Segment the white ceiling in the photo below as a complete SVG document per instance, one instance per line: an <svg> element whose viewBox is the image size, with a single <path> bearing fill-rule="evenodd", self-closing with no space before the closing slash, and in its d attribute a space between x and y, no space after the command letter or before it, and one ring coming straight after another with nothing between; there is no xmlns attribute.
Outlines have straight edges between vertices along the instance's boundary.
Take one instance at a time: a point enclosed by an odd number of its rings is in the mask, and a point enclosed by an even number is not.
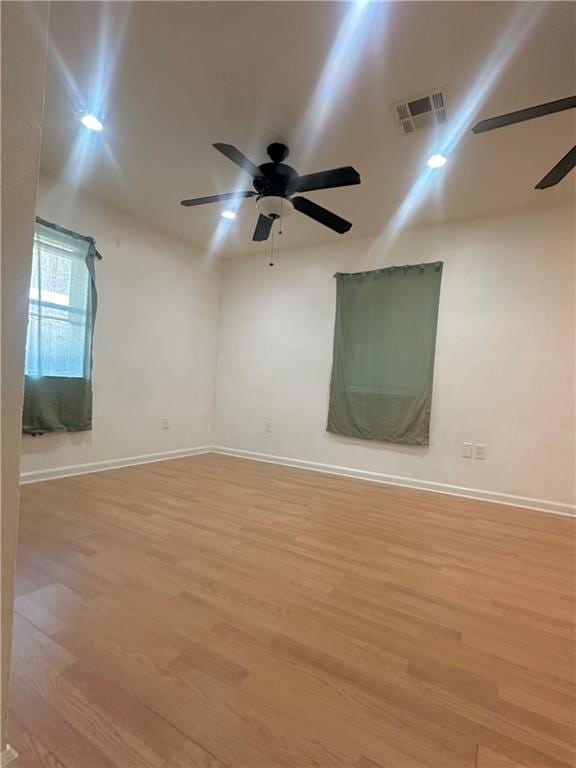
<svg viewBox="0 0 576 768"><path fill-rule="evenodd" d="M475 136L469 130L475 120L573 94L575 90L575 3L426 2L369 4L366 8L336 2L148 2L99 4L62 2L51 5L51 43L42 154L43 169L53 176L68 174L92 194L198 246L226 253L262 250L264 246L250 242L257 215L252 200L245 200L223 237L219 205L183 209L179 199L250 188L251 179L210 146L216 141L234 144L257 163L265 162L265 147L272 140L284 140L292 150L288 161L302 174L350 163L362 174L361 186L310 193L309 197L354 222L348 238L380 234L413 189L429 153L442 144L449 132L458 138L447 165L422 185L423 201L407 218L406 225L558 204L573 200L575 172L557 187L540 192L532 188L574 143L574 110ZM395 122L390 103L415 96L439 86L446 95L450 120L443 134L426 132L404 137ZM284 223L283 247L326 242L340 237L296 212ZM77 111L91 107L95 99L106 113L104 133L90 134L78 124ZM318 99L318 83L325 85Z"/></svg>

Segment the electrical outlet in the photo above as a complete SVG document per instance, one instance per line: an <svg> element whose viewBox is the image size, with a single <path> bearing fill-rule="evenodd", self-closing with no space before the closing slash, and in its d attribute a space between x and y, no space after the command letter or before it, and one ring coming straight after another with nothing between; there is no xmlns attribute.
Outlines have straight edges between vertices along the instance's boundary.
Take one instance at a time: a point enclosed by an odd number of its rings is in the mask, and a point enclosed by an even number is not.
<svg viewBox="0 0 576 768"><path fill-rule="evenodd" d="M271 419L265 419L264 424L264 431L267 433L272 433L273 429L273 423Z"/></svg>
<svg viewBox="0 0 576 768"><path fill-rule="evenodd" d="M474 458L477 460L485 460L486 456L486 446L483 444L476 444L474 448Z"/></svg>
<svg viewBox="0 0 576 768"><path fill-rule="evenodd" d="M161 421L161 425L163 430L166 430L170 429L170 421L168 417L164 416Z"/></svg>
<svg viewBox="0 0 576 768"><path fill-rule="evenodd" d="M464 458L472 458L473 452L473 444L469 442L464 442L462 443L461 452L461 456Z"/></svg>

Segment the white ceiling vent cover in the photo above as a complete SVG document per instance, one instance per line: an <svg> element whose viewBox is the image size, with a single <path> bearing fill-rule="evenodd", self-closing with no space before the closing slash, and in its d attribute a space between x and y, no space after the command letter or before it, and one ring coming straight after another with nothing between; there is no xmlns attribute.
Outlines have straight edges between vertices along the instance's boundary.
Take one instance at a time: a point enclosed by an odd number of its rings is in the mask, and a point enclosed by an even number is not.
<svg viewBox="0 0 576 768"><path fill-rule="evenodd" d="M445 98L441 90L437 89L428 94L394 104L393 108L402 133L406 135L411 134L418 130L443 124L448 121Z"/></svg>

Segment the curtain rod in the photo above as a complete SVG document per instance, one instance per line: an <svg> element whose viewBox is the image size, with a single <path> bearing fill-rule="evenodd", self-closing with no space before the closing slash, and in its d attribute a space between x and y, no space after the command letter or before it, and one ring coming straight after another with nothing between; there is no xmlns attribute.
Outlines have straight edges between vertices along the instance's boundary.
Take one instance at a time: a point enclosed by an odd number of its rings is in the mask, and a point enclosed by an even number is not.
<svg viewBox="0 0 576 768"><path fill-rule="evenodd" d="M78 239L84 240L91 244L94 248L94 255L100 260L102 260L102 255L98 252L94 238L80 234L52 222L47 221L39 216L35 216L35 222L45 226L54 229L54 230Z"/></svg>
<svg viewBox="0 0 576 768"><path fill-rule="evenodd" d="M435 262L428 262L416 264L399 265L359 272L351 273L336 272L333 277L359 277L379 274L388 272L392 273L395 271L403 271L405 272L411 269L418 269L423 272L428 267L433 267L437 270L440 270L443 266L443 262L439 261Z"/></svg>

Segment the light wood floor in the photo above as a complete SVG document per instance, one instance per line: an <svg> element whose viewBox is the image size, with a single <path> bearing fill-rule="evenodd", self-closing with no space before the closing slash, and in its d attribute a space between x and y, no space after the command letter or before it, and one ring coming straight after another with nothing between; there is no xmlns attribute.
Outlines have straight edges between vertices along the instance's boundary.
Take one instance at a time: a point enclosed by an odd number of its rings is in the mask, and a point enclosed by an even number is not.
<svg viewBox="0 0 576 768"><path fill-rule="evenodd" d="M213 455L208 455L26 486L23 490L13 673L11 740L21 755L20 768L301 768L308 766L363 768L543 768L574 765L575 665L573 642L575 521L568 518Z"/></svg>

